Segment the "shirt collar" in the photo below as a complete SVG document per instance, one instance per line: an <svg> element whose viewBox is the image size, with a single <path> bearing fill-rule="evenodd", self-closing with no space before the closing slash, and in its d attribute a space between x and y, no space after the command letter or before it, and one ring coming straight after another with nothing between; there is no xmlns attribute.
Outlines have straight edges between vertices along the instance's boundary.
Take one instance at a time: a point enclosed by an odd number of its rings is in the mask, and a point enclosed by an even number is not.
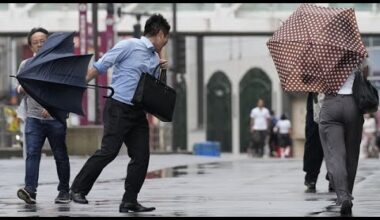
<svg viewBox="0 0 380 220"><path fill-rule="evenodd" d="M144 44L145 44L147 48L153 51L155 51L155 47L154 46L149 39L144 36L140 36L142 37L140 38Z"/></svg>

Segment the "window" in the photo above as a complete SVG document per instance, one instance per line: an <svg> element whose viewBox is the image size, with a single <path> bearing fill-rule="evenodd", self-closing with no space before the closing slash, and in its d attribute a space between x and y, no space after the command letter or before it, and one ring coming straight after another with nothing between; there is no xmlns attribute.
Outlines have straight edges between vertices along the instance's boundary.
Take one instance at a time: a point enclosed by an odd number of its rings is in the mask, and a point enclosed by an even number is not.
<svg viewBox="0 0 380 220"><path fill-rule="evenodd" d="M3 11L8 10L8 4L6 3L0 3L0 10L5 10Z"/></svg>
<svg viewBox="0 0 380 220"><path fill-rule="evenodd" d="M33 8L32 10L35 11L61 11L74 10L78 10L78 4L70 3L72 4L62 3L37 3Z"/></svg>
<svg viewBox="0 0 380 220"><path fill-rule="evenodd" d="M273 3L245 3L240 7L239 11L245 12L254 11L265 11L272 10L273 6Z"/></svg>
<svg viewBox="0 0 380 220"><path fill-rule="evenodd" d="M371 46L370 37L362 37L363 42L366 47L370 47Z"/></svg>
<svg viewBox="0 0 380 220"><path fill-rule="evenodd" d="M372 37L372 46L380 46L380 37Z"/></svg>
<svg viewBox="0 0 380 220"><path fill-rule="evenodd" d="M373 9L373 3L330 3L329 6L339 8L354 8L356 12L357 11L372 11Z"/></svg>
<svg viewBox="0 0 380 220"><path fill-rule="evenodd" d="M296 10L299 6L301 4L297 3L244 3L240 8L239 10L246 12L253 11L292 11Z"/></svg>
<svg viewBox="0 0 380 220"><path fill-rule="evenodd" d="M132 11L137 12L147 12L151 13L157 11L167 11L172 10L172 4L166 3L139 3L135 9ZM177 7L178 9L178 6Z"/></svg>
<svg viewBox="0 0 380 220"><path fill-rule="evenodd" d="M177 6L178 10L187 11L213 11L215 7L215 4L211 3L202 3L198 4L188 3L184 3L180 4L177 4Z"/></svg>

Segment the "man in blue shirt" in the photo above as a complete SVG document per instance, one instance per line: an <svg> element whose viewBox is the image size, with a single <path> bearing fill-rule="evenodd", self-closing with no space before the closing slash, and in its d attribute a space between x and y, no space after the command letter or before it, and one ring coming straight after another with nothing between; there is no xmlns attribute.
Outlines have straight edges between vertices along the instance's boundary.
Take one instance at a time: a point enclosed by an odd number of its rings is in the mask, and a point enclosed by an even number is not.
<svg viewBox="0 0 380 220"><path fill-rule="evenodd" d="M137 196L142 186L145 179L148 167L150 154L149 147L149 127L146 115L142 108L133 105L131 101L137 86L141 73L146 72L158 77L159 73L153 73L156 66L160 63L167 63L163 60L160 60L159 55L162 49L168 43L170 26L165 18L159 14L151 16L146 22L143 36L139 39L134 38L120 41L111 49L89 69L86 78L87 82L91 80L99 74L105 73L109 67L114 67L111 86L114 88L115 92L112 98L107 99L104 110L104 132L100 149L95 152L87 161L74 180L71 189L71 197L73 201L78 203L87 204L88 202L85 197L89 192L98 177L105 166L111 162L118 154L123 142L124 142L128 149L128 155L132 158L128 164L127 175L125 182L125 191L119 209L120 212L138 212L151 211L155 209L154 207L145 207L137 202Z"/></svg>

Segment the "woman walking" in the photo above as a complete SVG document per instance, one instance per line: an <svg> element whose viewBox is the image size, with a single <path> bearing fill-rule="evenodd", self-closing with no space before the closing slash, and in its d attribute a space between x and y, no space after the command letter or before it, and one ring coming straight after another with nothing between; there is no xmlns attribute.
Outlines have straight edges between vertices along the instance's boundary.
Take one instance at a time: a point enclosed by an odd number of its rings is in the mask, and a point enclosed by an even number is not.
<svg viewBox="0 0 380 220"><path fill-rule="evenodd" d="M352 211L352 195L354 184L358 163L363 126L364 121L363 116L354 100L352 93L352 88L355 77L355 72L360 71L365 77L368 73L368 66L365 59L351 74L336 95L332 95L326 94L320 113L320 117L319 130L327 168L329 174L329 178L332 183L337 195L337 204L342 206L340 211L342 215L351 215Z"/></svg>

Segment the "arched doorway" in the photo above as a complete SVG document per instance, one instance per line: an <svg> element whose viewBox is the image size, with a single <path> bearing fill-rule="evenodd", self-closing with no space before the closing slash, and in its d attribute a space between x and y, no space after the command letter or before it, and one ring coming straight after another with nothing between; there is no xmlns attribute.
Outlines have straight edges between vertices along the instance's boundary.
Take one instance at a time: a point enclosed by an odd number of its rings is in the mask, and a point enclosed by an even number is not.
<svg viewBox="0 0 380 220"><path fill-rule="evenodd" d="M227 76L222 72L215 72L207 83L207 131L206 136L207 140L212 141L217 141L221 143L221 152L232 152L232 105L231 107L232 97L231 84Z"/></svg>
<svg viewBox="0 0 380 220"><path fill-rule="evenodd" d="M240 114L240 152L246 152L251 137L249 125L250 125L250 118L249 116L251 111L256 105L259 98L263 99L265 103L265 108L271 109L272 96L271 98L272 90L272 83L270 79L264 71L259 68L251 68L245 75L242 79L239 84Z"/></svg>

